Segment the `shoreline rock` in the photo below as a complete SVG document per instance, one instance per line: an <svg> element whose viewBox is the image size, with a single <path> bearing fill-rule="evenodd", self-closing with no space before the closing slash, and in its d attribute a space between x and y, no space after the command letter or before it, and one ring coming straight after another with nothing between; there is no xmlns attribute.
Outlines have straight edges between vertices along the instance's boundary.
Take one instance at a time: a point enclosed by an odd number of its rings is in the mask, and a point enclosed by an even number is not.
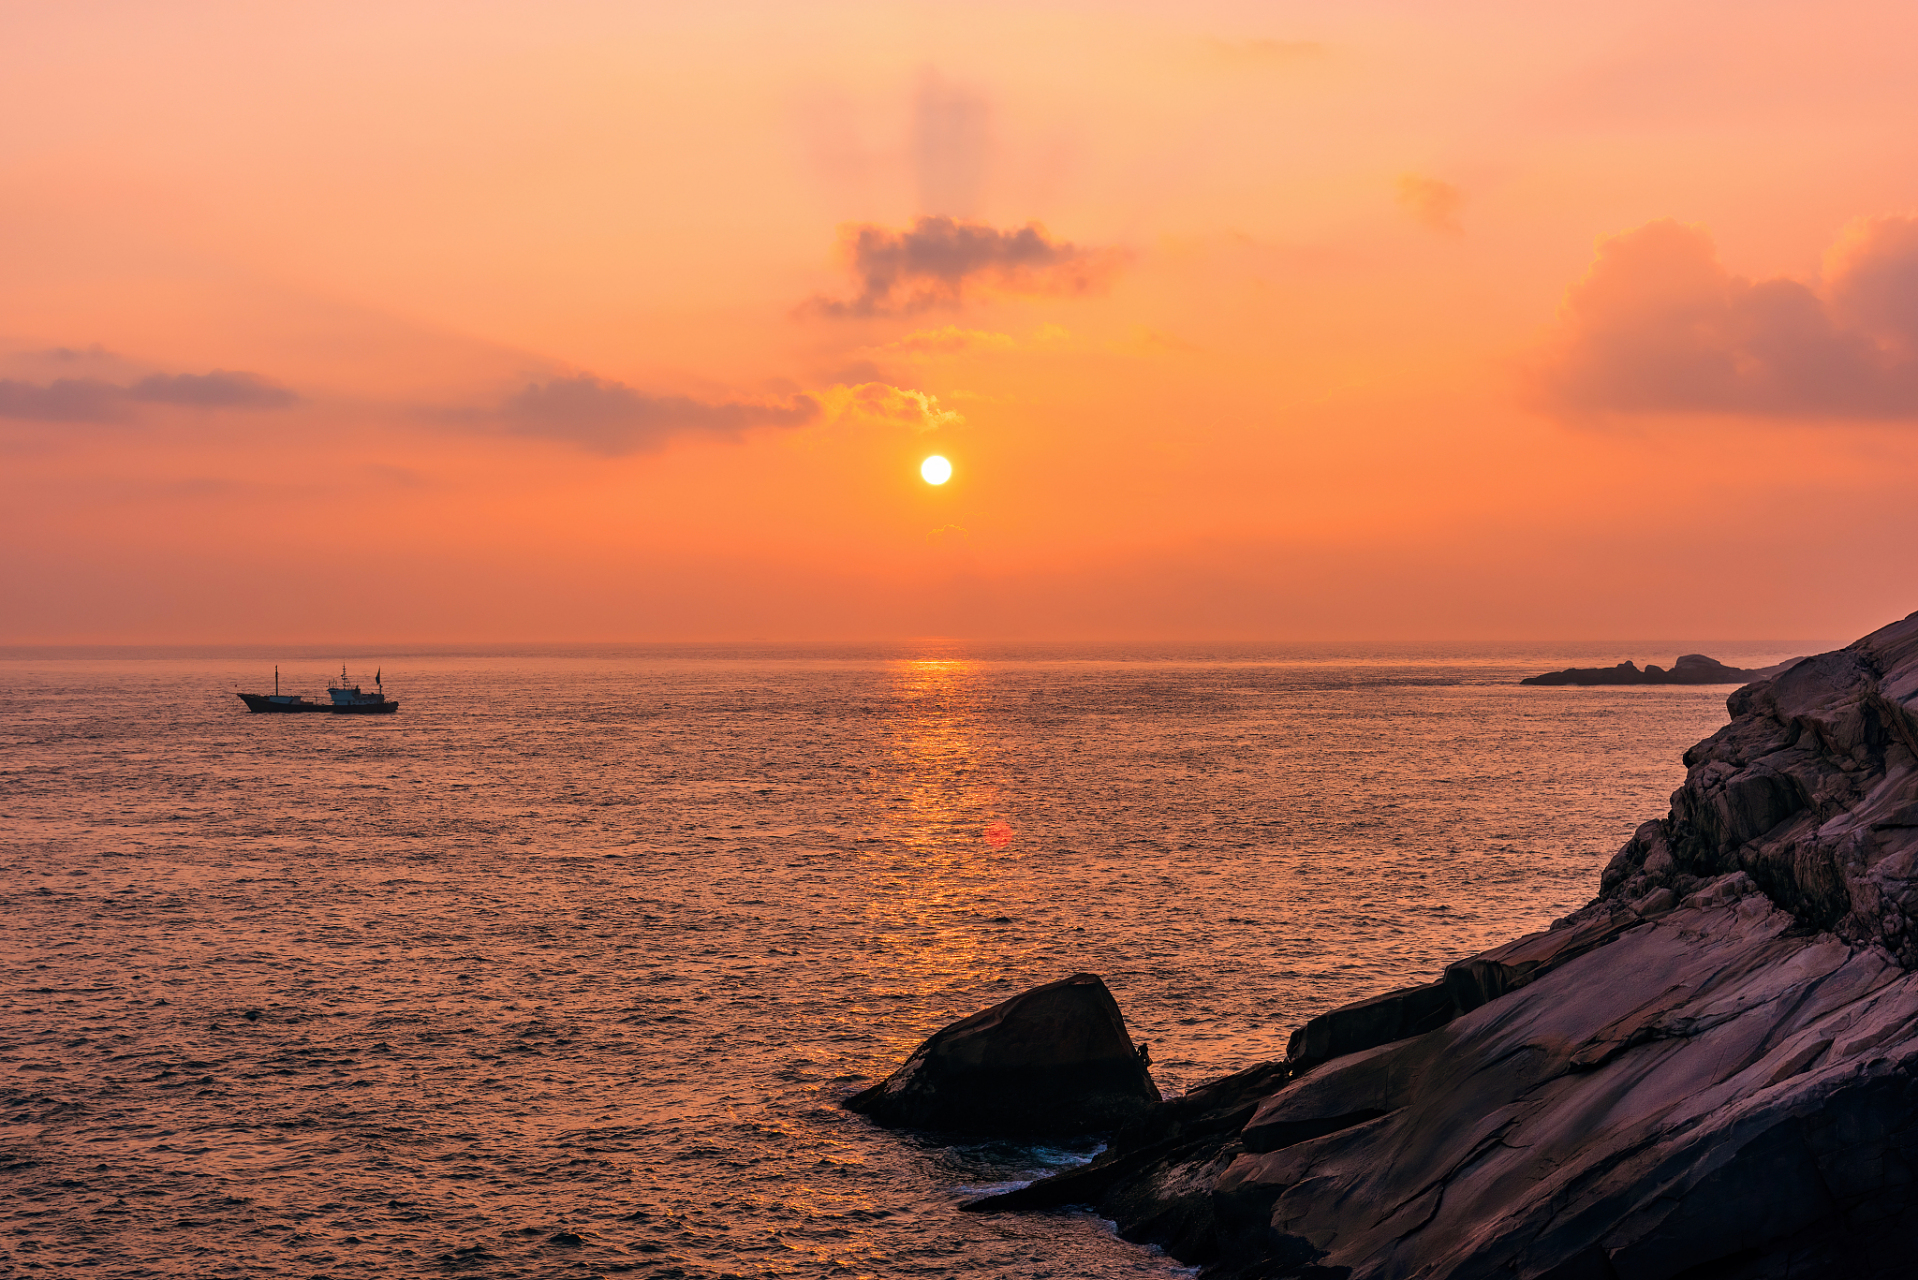
<svg viewBox="0 0 1918 1280"><path fill-rule="evenodd" d="M1629 660L1609 668L1572 668L1520 679L1519 684L1527 686L1606 686L1742 684L1764 679L1783 672L1804 659L1795 659L1763 668L1745 669L1729 667L1705 655L1689 654L1678 657L1670 670L1650 663L1642 670Z"/></svg>
<svg viewBox="0 0 1918 1280"><path fill-rule="evenodd" d="M1685 754L1688 775L1665 819L1643 825L1603 872L1598 898L1546 930L1451 965L1439 981L1332 1010L1301 1027L1286 1061L1262 1064L1145 1111L1088 1166L965 1206L975 1212L1091 1205L1128 1239L1158 1244L1211 1280L1708 1280L1889 1280L1914 1274L1909 1243L1918 1227L1918 613L1841 650L1806 660L1730 695L1731 724Z"/></svg>
<svg viewBox="0 0 1918 1280"><path fill-rule="evenodd" d="M1162 1100L1148 1072L1145 1045L1133 1045L1116 1001L1099 976L1083 973L1027 991L945 1027L922 1043L888 1079L847 1099L842 1105L884 1126L1010 1137L1039 1137L1111 1132Z"/></svg>

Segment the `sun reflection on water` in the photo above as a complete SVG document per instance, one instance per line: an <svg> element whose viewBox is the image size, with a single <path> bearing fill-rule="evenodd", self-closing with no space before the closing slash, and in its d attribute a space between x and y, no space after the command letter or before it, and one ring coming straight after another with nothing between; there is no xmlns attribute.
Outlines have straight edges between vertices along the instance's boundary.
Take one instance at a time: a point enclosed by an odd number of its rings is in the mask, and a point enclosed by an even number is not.
<svg viewBox="0 0 1918 1280"><path fill-rule="evenodd" d="M1004 973L1004 948L994 945L988 962L984 931L1008 921L1001 904L1009 880L1017 880L1016 859L981 833L994 822L1010 830L998 816L1006 801L1003 781L1007 772L999 737L992 730L980 663L962 658L938 657L901 661L890 675L890 750L869 778L860 848L879 890L867 903L874 955L870 974L876 996L936 1003L941 993L973 988Z"/></svg>
<svg viewBox="0 0 1918 1280"><path fill-rule="evenodd" d="M978 664L964 660L926 659L904 663L895 681L895 698L904 715L896 724L893 753L898 791L904 803L888 805L882 818L881 837L888 845L902 844L941 863L967 862L973 853L959 837L963 829L977 830L1000 796L997 788L987 778L996 753L982 722Z"/></svg>

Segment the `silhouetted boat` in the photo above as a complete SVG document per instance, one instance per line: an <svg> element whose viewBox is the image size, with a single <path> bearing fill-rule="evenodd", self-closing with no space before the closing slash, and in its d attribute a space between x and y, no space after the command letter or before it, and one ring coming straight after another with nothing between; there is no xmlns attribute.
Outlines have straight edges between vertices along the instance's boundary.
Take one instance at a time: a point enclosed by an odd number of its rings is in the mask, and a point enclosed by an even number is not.
<svg viewBox="0 0 1918 1280"><path fill-rule="evenodd" d="M330 699L327 703L314 702L298 695L284 695L279 692L279 672L275 667L275 691L272 695L237 693L251 712L283 713L379 714L396 712L399 706L397 701L387 699L383 692L382 674L376 670L376 693L364 693L358 685L348 686L344 665L338 686L331 686L327 689Z"/></svg>

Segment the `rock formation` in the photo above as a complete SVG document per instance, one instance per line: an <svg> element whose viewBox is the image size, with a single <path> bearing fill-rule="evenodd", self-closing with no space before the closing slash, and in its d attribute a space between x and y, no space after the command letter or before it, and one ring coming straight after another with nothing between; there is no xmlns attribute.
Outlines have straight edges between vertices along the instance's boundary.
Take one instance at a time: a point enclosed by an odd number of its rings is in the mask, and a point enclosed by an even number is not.
<svg viewBox="0 0 1918 1280"><path fill-rule="evenodd" d="M1918 613L1842 650L1807 660L1730 696L1731 724L1685 754L1689 773L1665 820L1645 824L1604 871L1599 898L1546 931L1450 966L1441 980L1316 1017L1295 1035L1287 1061L1262 1065L1146 1111L1091 1165L967 1207L986 1210L1092 1204L1129 1238L1153 1242L1220 1279L1469 1280L1880 1280L1918 1275L1918 825Z"/></svg>
<svg viewBox="0 0 1918 1280"><path fill-rule="evenodd" d="M1759 669L1744 669L1729 667L1705 655L1690 654L1679 656L1671 670L1650 663L1642 670L1629 660L1609 668L1572 668L1522 679L1519 684L1533 686L1685 685L1741 684L1770 677L1783 671L1802 658Z"/></svg>
<svg viewBox="0 0 1918 1280"><path fill-rule="evenodd" d="M844 1105L886 1126L1015 1137L1110 1132L1161 1100L1147 1069L1144 1048L1131 1043L1118 1005L1100 978L1082 973L1023 993L944 1028L920 1045L902 1066L879 1085L848 1098Z"/></svg>

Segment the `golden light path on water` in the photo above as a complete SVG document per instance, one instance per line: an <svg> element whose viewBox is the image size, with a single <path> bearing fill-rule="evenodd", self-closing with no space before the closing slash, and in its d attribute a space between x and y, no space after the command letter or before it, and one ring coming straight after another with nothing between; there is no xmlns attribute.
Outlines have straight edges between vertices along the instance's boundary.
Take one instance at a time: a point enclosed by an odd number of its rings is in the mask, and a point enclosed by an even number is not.
<svg viewBox="0 0 1918 1280"><path fill-rule="evenodd" d="M866 910L877 940L902 986L920 999L943 998L977 985L1001 960L983 953L978 931L967 924L995 892L985 846L967 838L995 820L1000 799L996 749L985 728L978 698L978 664L962 660L934 659L899 663L893 675L893 699L914 710L893 723L891 748L894 764L883 785L894 794L876 796L870 833L861 843L875 861L877 892ZM876 784L883 777L876 767L868 774Z"/></svg>

